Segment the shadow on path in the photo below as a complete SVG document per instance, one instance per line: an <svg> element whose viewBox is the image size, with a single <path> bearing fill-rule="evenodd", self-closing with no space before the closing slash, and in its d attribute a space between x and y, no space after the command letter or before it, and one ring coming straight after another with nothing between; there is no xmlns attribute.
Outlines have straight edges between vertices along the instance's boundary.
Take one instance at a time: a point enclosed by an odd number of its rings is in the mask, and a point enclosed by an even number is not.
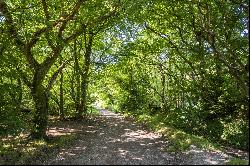
<svg viewBox="0 0 250 166"><path fill-rule="evenodd" d="M77 165L142 165L164 165L169 164L173 165L196 164L222 164L229 159L227 155L223 156L215 153L210 153L193 149L192 149L186 153L176 153L164 152L164 148L167 148L168 144L160 135L143 129L142 127L135 123L125 120L123 116L104 109L100 110L101 115L98 117L89 121L88 123L79 121L80 122L72 122L75 127L67 130L74 131L78 131L79 136L76 142L69 148L60 150L56 157L45 162L39 163L42 164ZM49 132L51 133L53 128Z"/></svg>

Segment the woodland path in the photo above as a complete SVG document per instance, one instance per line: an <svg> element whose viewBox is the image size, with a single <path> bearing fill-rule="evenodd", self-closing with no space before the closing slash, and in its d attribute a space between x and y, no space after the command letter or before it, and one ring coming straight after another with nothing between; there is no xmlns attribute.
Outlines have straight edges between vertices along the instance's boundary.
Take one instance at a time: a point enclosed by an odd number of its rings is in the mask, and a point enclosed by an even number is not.
<svg viewBox="0 0 250 166"><path fill-rule="evenodd" d="M232 156L220 152L216 152L200 150L196 147L193 147L189 150L185 152L167 152L163 150L167 148L169 143L165 140L159 134L146 130L141 126L125 119L122 115L113 113L106 110L100 110L101 115L93 120L89 121L87 125L81 125L81 122L73 125L70 123L68 131L74 131L78 130L79 134L77 139L72 146L64 149L60 149L58 153L51 159L41 162L37 161L31 164L60 165L134 165L152 165L150 164L161 165L203 165L224 164ZM55 128L51 128L50 133L57 129Z"/></svg>

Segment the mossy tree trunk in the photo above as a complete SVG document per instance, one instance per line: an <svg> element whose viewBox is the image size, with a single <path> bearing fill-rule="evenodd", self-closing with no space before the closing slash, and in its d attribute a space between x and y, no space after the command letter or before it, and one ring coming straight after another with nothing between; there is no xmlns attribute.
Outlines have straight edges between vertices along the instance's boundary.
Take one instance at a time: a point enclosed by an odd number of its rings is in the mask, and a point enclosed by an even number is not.
<svg viewBox="0 0 250 166"><path fill-rule="evenodd" d="M80 82L81 84L80 77L80 72L81 74L79 63L79 59L77 54L77 50L76 39L74 42L74 54L73 52L74 58L74 67L75 77L72 77L76 79L75 80L74 82L76 82L76 95L74 96L75 108L76 113L78 113L80 108L80 95L81 91L80 87L81 89ZM72 83L72 91L74 91L74 86ZM73 84L73 79L72 82Z"/></svg>
<svg viewBox="0 0 250 166"><path fill-rule="evenodd" d="M81 100L77 116L78 116L79 119L82 115L87 113L87 95L88 81L89 77L90 59L92 50L93 38L94 37L92 33L90 31L88 38L88 40L86 34L85 35L85 45L86 51L84 55L84 64L82 77L81 88Z"/></svg>
<svg viewBox="0 0 250 166"><path fill-rule="evenodd" d="M33 138L46 138L46 133L48 121L48 93L47 93L45 88L41 85L37 85L31 89L32 96L35 103L36 113L34 116L33 123L34 125L32 129L31 134L30 136Z"/></svg>

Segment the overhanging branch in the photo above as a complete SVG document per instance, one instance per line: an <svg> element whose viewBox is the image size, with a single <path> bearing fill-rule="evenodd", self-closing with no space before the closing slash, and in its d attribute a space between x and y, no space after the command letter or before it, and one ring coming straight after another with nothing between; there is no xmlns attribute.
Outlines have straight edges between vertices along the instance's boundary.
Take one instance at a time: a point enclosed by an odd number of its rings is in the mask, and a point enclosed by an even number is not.
<svg viewBox="0 0 250 166"><path fill-rule="evenodd" d="M51 91L49 90L53 87L52 86L60 72L62 72L63 68L72 60L72 58L68 60L67 61L62 63L57 70L52 76L49 81L47 87L47 91Z"/></svg>
<svg viewBox="0 0 250 166"><path fill-rule="evenodd" d="M146 28L147 29L154 33L155 34L159 36L165 40L176 50L178 54L184 61L185 62L191 67L193 73L197 76L198 76L198 75L195 68L194 67L191 61L190 61L183 55L182 54L180 51L178 46L174 43L173 43L169 37L169 35L164 34L157 31L151 27L147 24L145 23L144 25ZM195 80L194 77L193 79Z"/></svg>

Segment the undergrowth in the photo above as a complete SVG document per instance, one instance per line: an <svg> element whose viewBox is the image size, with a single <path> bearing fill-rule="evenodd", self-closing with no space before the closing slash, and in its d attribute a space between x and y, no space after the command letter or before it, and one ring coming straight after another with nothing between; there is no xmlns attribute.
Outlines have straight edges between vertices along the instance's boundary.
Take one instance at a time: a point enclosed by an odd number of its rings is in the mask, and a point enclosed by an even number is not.
<svg viewBox="0 0 250 166"><path fill-rule="evenodd" d="M75 133L64 135L49 137L48 138L50 139L44 140L45 139L29 140L28 137L28 133L22 133L17 136L14 136L16 137L10 135L5 137L1 137L0 150L0 165L19 165L28 164L32 161L36 160L37 159L44 159L50 157L53 151L58 150L63 147L65 147L69 145L76 139L76 137Z"/></svg>

